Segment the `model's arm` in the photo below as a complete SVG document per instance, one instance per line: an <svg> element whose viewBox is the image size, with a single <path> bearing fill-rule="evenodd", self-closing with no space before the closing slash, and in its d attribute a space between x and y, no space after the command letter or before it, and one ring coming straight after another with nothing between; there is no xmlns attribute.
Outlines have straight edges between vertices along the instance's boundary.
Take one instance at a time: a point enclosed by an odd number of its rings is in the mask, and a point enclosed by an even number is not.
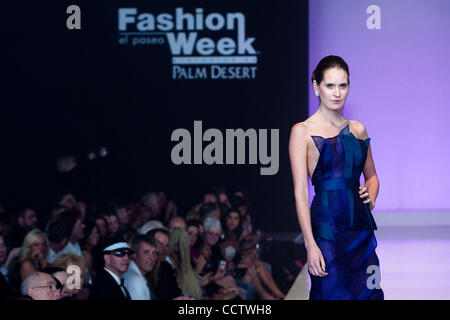
<svg viewBox="0 0 450 320"><path fill-rule="evenodd" d="M379 181L376 172L370 144L369 145L366 161L363 169L363 173L365 181L364 187L360 187L360 194L361 198L369 197L363 201L366 204L368 204L371 211L375 206L376 199L379 191ZM360 123L358 123L358 129L361 139L368 139L368 134L366 128Z"/></svg>
<svg viewBox="0 0 450 320"><path fill-rule="evenodd" d="M327 275L325 271L326 266L324 258L320 249L314 239L312 230L309 203L308 177L307 170L307 139L309 137L303 124L300 123L293 126L291 133L289 144L289 150L294 189L296 209L299 222L303 235L307 251L308 267L312 275L323 277Z"/></svg>
<svg viewBox="0 0 450 320"><path fill-rule="evenodd" d="M372 210L375 206L376 199L378 195L379 189L379 181L377 176L370 146L369 146L367 158L363 171L364 176L365 180L365 187L367 188L367 192L369 199L364 200L364 203L370 203L370 210Z"/></svg>
<svg viewBox="0 0 450 320"><path fill-rule="evenodd" d="M312 231L309 204L308 175L307 172L307 135L306 130L302 124L297 124L292 127L289 144L289 152L293 181L295 200L296 210L298 219L304 238L306 248L308 248L316 245Z"/></svg>

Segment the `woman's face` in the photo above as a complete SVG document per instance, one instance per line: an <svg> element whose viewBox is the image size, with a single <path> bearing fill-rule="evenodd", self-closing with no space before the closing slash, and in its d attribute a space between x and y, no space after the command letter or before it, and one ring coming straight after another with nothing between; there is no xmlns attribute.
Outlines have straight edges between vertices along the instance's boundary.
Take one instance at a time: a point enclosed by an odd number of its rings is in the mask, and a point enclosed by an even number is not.
<svg viewBox="0 0 450 320"><path fill-rule="evenodd" d="M31 259L36 260L38 260L42 258L45 254L47 248L45 239L42 237L38 237L36 240L31 246L30 255L31 253Z"/></svg>
<svg viewBox="0 0 450 320"><path fill-rule="evenodd" d="M95 221L99 231L100 231L101 236L104 237L107 235L108 231L105 221L106 220L100 219L98 219Z"/></svg>
<svg viewBox="0 0 450 320"><path fill-rule="evenodd" d="M226 218L226 225L228 229L228 230L232 231L236 229L238 227L240 218L239 213L235 211L233 211L229 213Z"/></svg>
<svg viewBox="0 0 450 320"><path fill-rule="evenodd" d="M187 229L187 234L188 232L190 246L193 246L196 242L198 238L198 232L199 232L197 227L195 226L189 226Z"/></svg>
<svg viewBox="0 0 450 320"><path fill-rule="evenodd" d="M316 82L314 85L315 91L320 91L320 96L321 104L327 108L333 110L338 110L342 108L346 100L349 91L348 80L348 76L346 71L340 68L335 67L325 70L323 80L318 87Z"/></svg>
<svg viewBox="0 0 450 320"><path fill-rule="evenodd" d="M88 242L90 246L95 247L98 243L100 238L100 234L97 227L94 227L91 231L91 232L88 237Z"/></svg>

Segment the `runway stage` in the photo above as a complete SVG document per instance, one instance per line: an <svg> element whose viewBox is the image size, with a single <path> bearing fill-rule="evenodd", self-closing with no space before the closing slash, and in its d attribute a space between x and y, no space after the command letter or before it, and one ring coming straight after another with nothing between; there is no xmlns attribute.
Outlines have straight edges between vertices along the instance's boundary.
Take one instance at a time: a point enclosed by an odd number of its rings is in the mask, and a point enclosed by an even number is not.
<svg viewBox="0 0 450 320"><path fill-rule="evenodd" d="M450 299L450 212L440 211L442 212L393 212L373 213L379 229L375 232L378 243L376 251L380 259L381 277L381 285L387 300L435 300ZM287 300L307 299L309 290L309 276L304 268L286 297Z"/></svg>

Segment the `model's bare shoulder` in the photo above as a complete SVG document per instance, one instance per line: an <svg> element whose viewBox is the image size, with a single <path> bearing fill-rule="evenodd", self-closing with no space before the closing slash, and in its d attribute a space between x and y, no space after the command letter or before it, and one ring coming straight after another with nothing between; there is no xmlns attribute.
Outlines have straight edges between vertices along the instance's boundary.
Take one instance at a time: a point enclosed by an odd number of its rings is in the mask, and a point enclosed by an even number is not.
<svg viewBox="0 0 450 320"><path fill-rule="evenodd" d="M304 122L298 122L294 124L291 129L291 132L296 135L303 136L308 134L308 128L306 123Z"/></svg>
<svg viewBox="0 0 450 320"><path fill-rule="evenodd" d="M309 132L307 124L304 123L306 122L298 122L293 125L291 129L291 141L296 143L300 143L305 145L307 144L307 140L309 136Z"/></svg>
<svg viewBox="0 0 450 320"><path fill-rule="evenodd" d="M360 139L366 139L368 138L368 134L366 128L361 122L354 120L349 120L350 124L350 128L353 133Z"/></svg>

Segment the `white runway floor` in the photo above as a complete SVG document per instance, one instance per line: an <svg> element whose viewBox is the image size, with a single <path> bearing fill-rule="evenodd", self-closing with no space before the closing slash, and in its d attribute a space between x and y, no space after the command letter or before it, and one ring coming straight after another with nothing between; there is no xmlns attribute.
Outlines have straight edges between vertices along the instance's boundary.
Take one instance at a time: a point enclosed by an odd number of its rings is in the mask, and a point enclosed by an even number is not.
<svg viewBox="0 0 450 320"><path fill-rule="evenodd" d="M388 214L381 217L374 216L378 224L378 229L375 233L378 243L376 251L380 260L381 278L381 285L384 291L386 300L450 300L450 226L445 221L449 216L449 212L435 213L423 216L426 220L412 219L416 221L411 223L411 218L418 213L404 213L398 214L395 220L390 220ZM309 288L307 273L302 272L288 294L286 299L306 299ZM443 214L445 219L438 219L443 225L432 225L436 222L431 223L429 218ZM401 223L402 217L406 218L407 223Z"/></svg>
<svg viewBox="0 0 450 320"><path fill-rule="evenodd" d="M450 299L450 226L430 226L422 227L410 226L408 227L384 227L376 232L378 243L377 253L380 259L381 285L385 294L385 299L417 300L440 299Z"/></svg>

